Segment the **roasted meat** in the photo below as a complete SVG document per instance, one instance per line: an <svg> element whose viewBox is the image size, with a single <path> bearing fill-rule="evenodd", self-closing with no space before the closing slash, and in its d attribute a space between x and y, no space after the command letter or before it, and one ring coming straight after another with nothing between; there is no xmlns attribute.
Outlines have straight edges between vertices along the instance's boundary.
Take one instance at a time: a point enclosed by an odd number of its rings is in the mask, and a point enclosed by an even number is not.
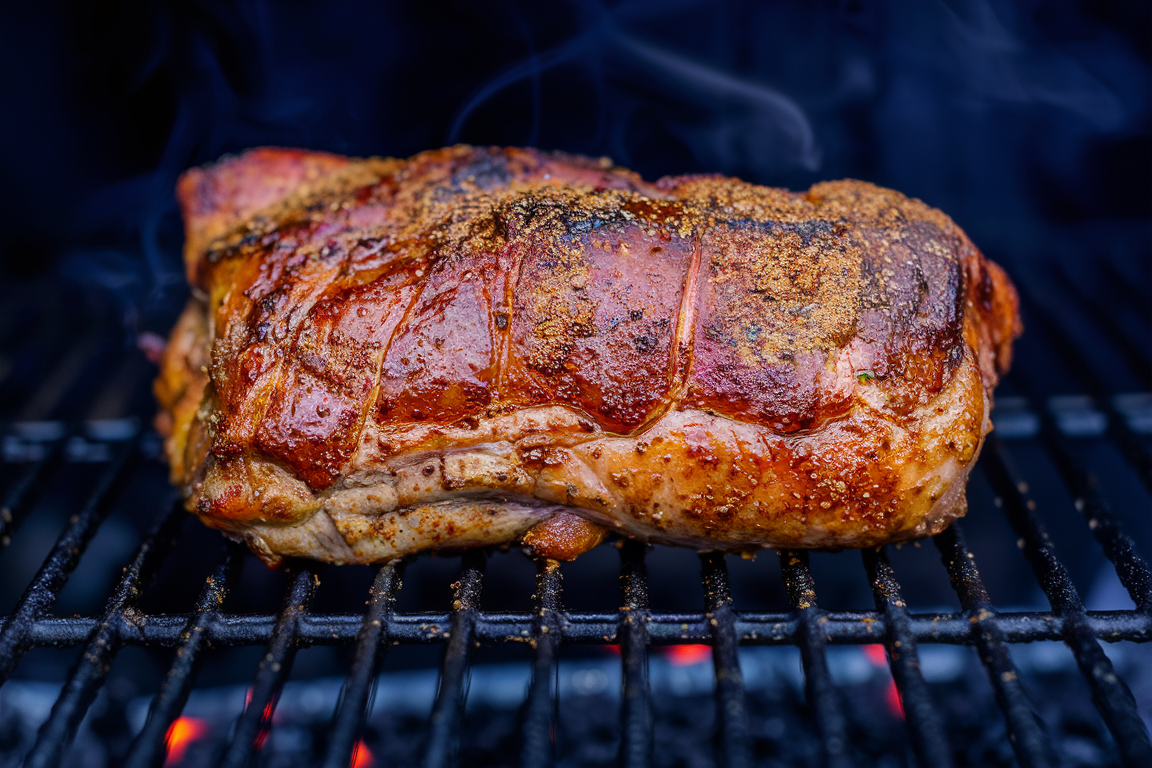
<svg viewBox="0 0 1152 768"><path fill-rule="evenodd" d="M671 177L651 183L608 162L526 149L452 147L401 159L355 159L298 150L258 149L184 174L177 189L187 226L186 264L194 295L171 336L156 388L173 480L185 490L188 508L208 524L245 541L270 565L287 556L369 564L416 551L519 542L548 557L573 558L611 530L637 539L738 552L765 547L837 548L871 546L934 534L965 511L965 482L989 428L990 396L1020 330L1015 292L1002 269L985 259L949 217L917 200L859 181L827 182L799 194L716 176Z"/></svg>

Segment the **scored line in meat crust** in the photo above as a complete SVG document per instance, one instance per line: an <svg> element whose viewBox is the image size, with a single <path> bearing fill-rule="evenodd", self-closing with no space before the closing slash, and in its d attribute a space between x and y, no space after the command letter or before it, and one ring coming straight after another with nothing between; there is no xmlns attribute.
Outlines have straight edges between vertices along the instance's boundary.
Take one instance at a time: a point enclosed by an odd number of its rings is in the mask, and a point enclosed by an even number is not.
<svg viewBox="0 0 1152 768"><path fill-rule="evenodd" d="M665 407L644 425L646 427L673 407L673 403L681 403L688 384L693 358L693 349L696 330L696 315L699 277L701 265L702 237L696 235L693 242L692 253L687 272L687 278L678 316L672 349L672 365L670 377L669 397Z"/></svg>
<svg viewBox="0 0 1152 768"><path fill-rule="evenodd" d="M353 445L360 445L365 427L375 410L382 387L383 368L394 341L407 322L413 310L421 299L426 283L419 283L405 309L400 321L396 323L388 337L387 342L383 345L375 368L374 385L370 396L362 409L357 431Z"/></svg>
<svg viewBox="0 0 1152 768"><path fill-rule="evenodd" d="M515 260L510 271L516 278L505 282L503 300L498 315L494 310L490 313L495 322L498 335L498 344L495 355L497 364L496 393L501 394L507 391L508 382L509 359L511 354L512 336L514 325L515 301L516 290L522 279L525 260L522 249L514 247L512 243L504 243L504 256ZM496 318L504 318L502 327Z"/></svg>

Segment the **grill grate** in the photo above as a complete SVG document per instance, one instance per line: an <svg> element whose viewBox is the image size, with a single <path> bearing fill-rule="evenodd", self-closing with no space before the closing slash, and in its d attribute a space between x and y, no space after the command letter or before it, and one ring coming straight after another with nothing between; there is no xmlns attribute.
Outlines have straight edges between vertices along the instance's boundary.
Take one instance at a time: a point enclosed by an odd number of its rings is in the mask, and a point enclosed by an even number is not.
<svg viewBox="0 0 1152 768"><path fill-rule="evenodd" d="M619 760L628 767L651 765L655 720L647 657L652 646L703 644L711 646L714 671L717 761L724 766L750 766L756 763L740 646L798 647L822 765L855 766L848 715L829 666L829 644L883 644L901 700L915 761L924 767L956 764L940 710L920 668L921 644L972 645L984 667L1018 761L1023 766L1061 765L1012 656L1012 644L1060 639L1071 650L1124 766L1152 763L1149 735L1133 695L1104 652L1100 642L1152 640L1152 572L1077 453L1077 440L1088 434L1116 445L1138 483L1151 491L1148 435L1139 428L1143 399L1117 399L1080 349L1064 342L1062 322L1039 302L1025 297L1030 327L1056 347L1091 398L1075 419L1022 372L1011 379L996 433L989 438L978 471L985 476L1051 609L1043 611L1000 610L994 605L959 523L933 539L961 609L955 613L910 610L886 550L861 552L862 568L875 602L875 610L831 611L820 606L808 552L783 550L778 557L790 608L778 611L742 611L733 600L727 561L717 553L699 556L705 611L684 614L653 610L649 602L648 547L633 541L619 541L620 611L603 613L564 610L561 566L538 561L532 611L517 613L484 611L481 602L487 556L482 552L465 552L450 612L401 612L395 609L405 562L378 567L362 614L327 614L312 607L320 579L316 565L289 564L289 583L278 614L245 614L226 611L249 555L241 546L226 541L189 614L144 614L138 606L148 584L170 555L188 518L171 494L155 503L162 514L143 537L99 615L65 616L52 613L58 597L132 476L156 460L156 438L127 419L34 421L13 418L5 429L4 466L11 471L0 517L0 540L5 545L34 511L43 492L82 463L100 468L97 479L8 616L0 618L0 684L9 681L26 651L45 646L83 648L24 762L31 767L59 765L122 647L166 647L175 651L145 722L122 753L123 764L137 768L163 764L168 732L193 692L197 674L211 647L260 646L266 649L251 680L250 695L218 765L248 766L273 727L272 715L298 649L316 644L353 647L352 664L332 717L323 766L348 766L353 758L386 649L393 644L439 644L444 648L439 687L429 719L423 765L432 768L457 762L473 649L479 645L531 642L531 678L521 712L520 763L529 767L553 764L557 707L556 671L562 646L618 644L622 674ZM1129 610L1088 611L1040 519L1039 502L1018 459L1021 446L1036 446L1059 476L1092 535L1136 607ZM72 382L57 383L61 398L76 388ZM76 353L68 370L78 372L85 354ZM842 566L857 555L843 553Z"/></svg>

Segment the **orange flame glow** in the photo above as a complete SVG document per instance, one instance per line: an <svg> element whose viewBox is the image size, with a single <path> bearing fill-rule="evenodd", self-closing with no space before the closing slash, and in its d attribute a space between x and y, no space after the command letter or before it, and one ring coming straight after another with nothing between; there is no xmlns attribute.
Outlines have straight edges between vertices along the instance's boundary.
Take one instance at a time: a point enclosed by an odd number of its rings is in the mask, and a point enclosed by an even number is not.
<svg viewBox="0 0 1152 768"><path fill-rule="evenodd" d="M372 754L363 740L358 740L353 750L350 768L373 768L375 761Z"/></svg>
<svg viewBox="0 0 1152 768"><path fill-rule="evenodd" d="M269 735L271 725L278 721L275 713L276 697L274 697L266 702L261 713L261 727L255 738L254 744L254 748L258 751L262 749ZM246 712L252 702L253 696L253 687L249 686L246 693L244 708Z"/></svg>
<svg viewBox="0 0 1152 768"><path fill-rule="evenodd" d="M896 685L894 678L890 678L885 695L886 704L891 712L900 719L905 719L905 714L900 693ZM877 666L885 666L887 662L887 656L883 644L869 644L861 647L870 662Z"/></svg>
<svg viewBox="0 0 1152 768"><path fill-rule="evenodd" d="M887 663L886 653L883 644L870 644L861 646L867 658L873 665L880 666L885 666Z"/></svg>
<svg viewBox="0 0 1152 768"><path fill-rule="evenodd" d="M886 695L886 701L890 710L900 719L905 719L905 714L902 702L901 696L894 680L890 680Z"/></svg>
<svg viewBox="0 0 1152 768"><path fill-rule="evenodd" d="M673 666L687 666L706 662L711 658L712 652L711 646L699 644L673 645L665 649L666 658Z"/></svg>
<svg viewBox="0 0 1152 768"><path fill-rule="evenodd" d="M180 716L168 728L165 739L167 750L167 756L164 764L166 767L176 765L182 762L187 749L191 743L204 737L208 733L209 728L206 722L196 718Z"/></svg>

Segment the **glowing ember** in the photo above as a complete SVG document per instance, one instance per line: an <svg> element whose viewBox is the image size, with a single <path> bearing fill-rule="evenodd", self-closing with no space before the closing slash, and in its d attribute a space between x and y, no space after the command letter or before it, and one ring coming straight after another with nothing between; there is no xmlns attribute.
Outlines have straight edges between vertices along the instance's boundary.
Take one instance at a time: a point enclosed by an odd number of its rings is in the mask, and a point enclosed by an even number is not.
<svg viewBox="0 0 1152 768"><path fill-rule="evenodd" d="M899 719L904 719L905 715L900 694L894 680L890 680L886 695L886 701L889 708Z"/></svg>
<svg viewBox="0 0 1152 768"><path fill-rule="evenodd" d="M275 714L276 697L274 697L266 703L261 714L261 727L254 741L254 748L258 750L262 749L268 737L270 729L270 725L276 721ZM253 694L253 689L250 685L246 693L244 709L246 711L252 702Z"/></svg>
<svg viewBox="0 0 1152 768"><path fill-rule="evenodd" d="M665 649L666 658L673 666L684 666L703 663L709 660L712 654L712 646L697 644L671 646Z"/></svg>
<svg viewBox="0 0 1152 768"><path fill-rule="evenodd" d="M372 768L375 764L374 757L363 740L358 740L353 750L350 768Z"/></svg>
<svg viewBox="0 0 1152 768"><path fill-rule="evenodd" d="M885 695L885 700L890 711L900 719L904 719L905 715L900 693L893 678L890 678ZM887 662L887 656L884 646L880 644L870 644L862 646L863 651L870 662L877 666L885 666Z"/></svg>
<svg viewBox="0 0 1152 768"><path fill-rule="evenodd" d="M164 765L169 766L177 765L183 760L186 750L191 743L204 737L209 732L209 727L205 721L195 718L182 716L176 719L168 728L165 739L167 750L167 755Z"/></svg>
<svg viewBox="0 0 1152 768"><path fill-rule="evenodd" d="M885 666L887 663L885 648L882 644L870 644L862 646L863 651L868 659L873 665L880 666Z"/></svg>

